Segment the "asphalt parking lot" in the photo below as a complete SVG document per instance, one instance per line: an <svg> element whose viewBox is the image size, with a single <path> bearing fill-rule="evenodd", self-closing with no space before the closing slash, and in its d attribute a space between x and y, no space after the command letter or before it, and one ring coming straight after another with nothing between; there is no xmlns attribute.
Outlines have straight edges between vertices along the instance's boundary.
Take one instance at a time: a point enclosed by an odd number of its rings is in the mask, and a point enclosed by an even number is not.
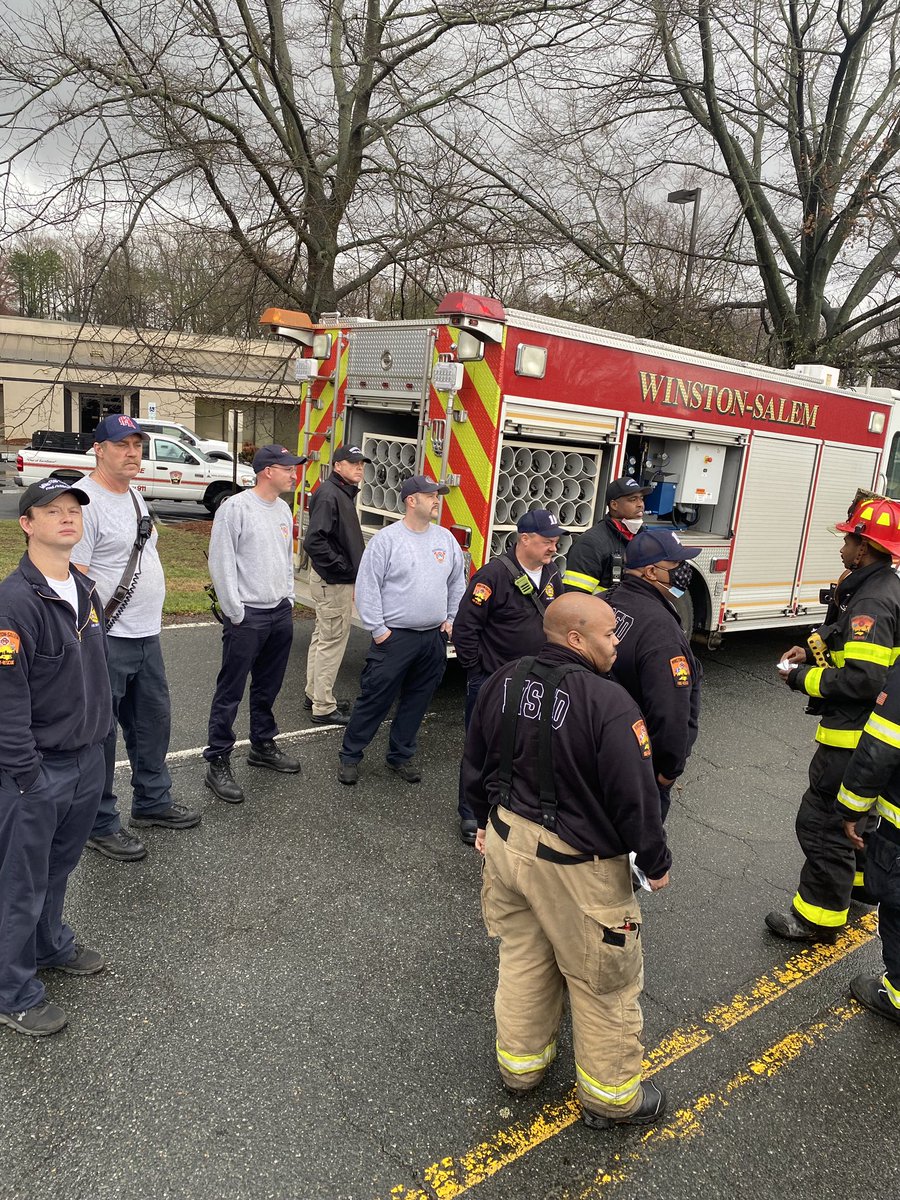
<svg viewBox="0 0 900 1200"><path fill-rule="evenodd" d="M118 865L87 851L71 882L68 915L80 939L108 955L109 969L90 980L46 973L49 994L70 1013L70 1026L56 1037L34 1041L0 1030L0 1196L5 1200L169 1200L391 1200L628 1198L897 1196L900 1192L896 1124L900 1029L859 1009L846 995L850 976L880 963L873 916L860 908L837 947L799 950L767 936L762 917L793 894L799 862L792 822L811 750L813 724L772 668L793 637L743 634L708 654L701 737L668 821L675 863L671 888L645 900L645 1040L649 1068L670 1091L670 1113L658 1130L590 1133L577 1122L571 1099L573 1067L569 1035L563 1031L560 1056L539 1094L515 1103L500 1088L493 1061L492 997L497 959L479 921L479 860L456 836L455 787L462 732L462 682L454 665L436 697L420 738L424 782L414 787L389 777L383 763L384 730L367 755L360 785L346 789L336 782L337 730L312 728L302 708L305 651L312 624L298 620L293 660L278 709L282 729L305 766L300 779L255 771L235 755L249 801L229 807L203 789L200 753L218 657L218 627L170 627L163 634L173 700L172 769L178 796L204 808L203 824L192 832L145 831L151 854L140 864ZM355 630L338 691L352 698L366 643Z"/></svg>

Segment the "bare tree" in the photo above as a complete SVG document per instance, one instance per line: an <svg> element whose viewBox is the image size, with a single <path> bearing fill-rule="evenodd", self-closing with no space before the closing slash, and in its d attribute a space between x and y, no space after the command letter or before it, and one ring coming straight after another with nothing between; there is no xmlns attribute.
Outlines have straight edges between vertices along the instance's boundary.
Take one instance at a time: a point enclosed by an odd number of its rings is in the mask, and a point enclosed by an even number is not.
<svg viewBox="0 0 900 1200"><path fill-rule="evenodd" d="M895 0L837 0L832 5L809 0L757 0L741 7L715 0L652 0L640 54L656 51L644 73L641 98L631 111L649 114L668 100L679 106L668 122L668 161L675 170L728 179L750 237L775 355L780 362L826 361L849 369L896 364L898 346L889 326L900 310L897 271L900 236L898 152L900 148L900 8Z"/></svg>
<svg viewBox="0 0 900 1200"><path fill-rule="evenodd" d="M463 97L473 104L503 102L502 83L519 65L549 52L560 53L599 18L599 0L449 0L444 4L391 0L166 0L130 5L105 0L23 0L19 19L10 22L0 60L7 82L3 127L7 133L5 204L8 224L35 228L80 222L112 234L113 250L147 221L182 221L199 230L222 229L276 292L312 312L332 308L446 227L448 217L414 201L433 192L435 180L423 181L419 166L427 139L413 121L445 114ZM464 217L472 201L463 193L446 193L456 217ZM385 221L399 203L406 218L395 228Z"/></svg>

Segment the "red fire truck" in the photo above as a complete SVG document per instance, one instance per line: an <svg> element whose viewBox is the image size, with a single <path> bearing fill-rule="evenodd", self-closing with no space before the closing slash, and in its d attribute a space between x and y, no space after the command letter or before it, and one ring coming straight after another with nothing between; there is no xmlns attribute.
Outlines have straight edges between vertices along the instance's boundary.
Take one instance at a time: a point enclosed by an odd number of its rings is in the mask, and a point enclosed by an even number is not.
<svg viewBox="0 0 900 1200"><path fill-rule="evenodd" d="M326 315L318 324L291 310L267 309L260 322L300 347L296 364L302 399L299 451L311 456L297 493L304 497L326 476L333 450L343 444L360 444L373 461L367 466L359 501L361 522L367 534L400 517L399 486L406 474L423 473L451 484L439 520L455 534L476 568L506 546L519 516L530 507L548 507L574 537L602 518L607 483L626 474L652 486L645 521L676 528L685 542L703 547L682 612L686 625L716 645L724 632L816 623L825 611L818 595L839 573L838 543L831 527L845 516L858 487L900 495L900 391L838 389L836 372L820 367L777 370L507 308L496 299L456 291L445 296L432 319L373 321Z"/></svg>

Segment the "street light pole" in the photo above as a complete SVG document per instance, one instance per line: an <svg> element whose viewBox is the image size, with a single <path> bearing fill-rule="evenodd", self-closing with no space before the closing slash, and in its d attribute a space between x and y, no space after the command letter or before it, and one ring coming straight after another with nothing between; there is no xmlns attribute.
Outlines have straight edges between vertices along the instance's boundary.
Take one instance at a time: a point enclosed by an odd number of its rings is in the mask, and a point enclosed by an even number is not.
<svg viewBox="0 0 900 1200"><path fill-rule="evenodd" d="M698 187L691 189L686 189L670 192L667 197L667 202L682 205L691 203L693 207L686 271L685 288L685 299L689 299L691 295L691 289L692 271L694 262L699 213L699 203L702 189Z"/></svg>

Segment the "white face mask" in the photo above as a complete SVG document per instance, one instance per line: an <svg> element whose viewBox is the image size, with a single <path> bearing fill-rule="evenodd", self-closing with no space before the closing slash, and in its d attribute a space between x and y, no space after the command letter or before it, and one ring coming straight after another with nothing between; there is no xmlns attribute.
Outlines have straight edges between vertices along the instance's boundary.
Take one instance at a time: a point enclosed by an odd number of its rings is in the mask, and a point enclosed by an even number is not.
<svg viewBox="0 0 900 1200"><path fill-rule="evenodd" d="M630 519L622 519L622 523L631 534L637 534L641 529L643 525L643 521L642 518L632 518Z"/></svg>

